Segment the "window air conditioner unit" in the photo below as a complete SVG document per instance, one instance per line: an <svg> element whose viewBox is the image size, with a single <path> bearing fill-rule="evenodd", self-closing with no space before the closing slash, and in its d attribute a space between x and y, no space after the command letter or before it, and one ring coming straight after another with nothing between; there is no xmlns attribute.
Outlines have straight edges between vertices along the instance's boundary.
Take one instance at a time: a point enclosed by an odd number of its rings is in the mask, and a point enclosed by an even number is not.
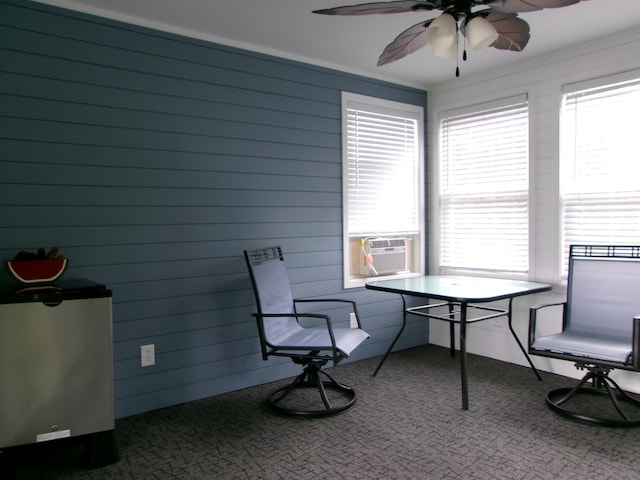
<svg viewBox="0 0 640 480"><path fill-rule="evenodd" d="M407 242L406 238L368 238L361 240L362 250L362 258L360 264L360 274L366 276L376 276L396 273L407 270Z"/></svg>

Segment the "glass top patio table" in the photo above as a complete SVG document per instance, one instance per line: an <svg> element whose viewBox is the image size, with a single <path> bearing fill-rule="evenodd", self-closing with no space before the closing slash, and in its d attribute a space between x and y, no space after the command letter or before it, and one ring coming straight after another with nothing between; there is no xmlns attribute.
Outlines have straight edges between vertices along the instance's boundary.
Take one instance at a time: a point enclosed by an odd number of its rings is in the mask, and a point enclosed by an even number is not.
<svg viewBox="0 0 640 480"><path fill-rule="evenodd" d="M407 313L450 322L450 337L452 357L454 353L454 323L460 325L459 334L462 398L462 409L468 409L468 389L466 359L466 327L467 323L503 316L507 317L510 331L538 379L541 378L512 326L512 304L515 297L543 292L551 289L550 285L541 283L515 280L457 275L429 275L424 276L366 282L365 287L368 289L398 294L403 298L403 324L374 373L377 374L405 328ZM446 301L444 304L429 305L407 308L405 296L420 297ZM486 303L505 299L509 300L507 309L473 305L479 303ZM468 309L478 309L492 313L473 319L468 319ZM443 315L430 314L431 308L448 305L450 311ZM454 310L453 306L459 306L458 311Z"/></svg>

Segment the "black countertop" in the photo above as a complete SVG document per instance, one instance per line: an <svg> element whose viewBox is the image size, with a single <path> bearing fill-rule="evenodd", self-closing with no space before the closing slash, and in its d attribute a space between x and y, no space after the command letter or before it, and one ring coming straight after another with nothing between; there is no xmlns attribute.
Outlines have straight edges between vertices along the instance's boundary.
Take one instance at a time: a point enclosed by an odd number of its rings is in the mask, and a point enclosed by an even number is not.
<svg viewBox="0 0 640 480"><path fill-rule="evenodd" d="M32 302L59 302L64 300L90 298L111 297L112 293L106 286L87 279L61 279L52 283L40 284L24 284L17 282L4 282L0 283L0 304Z"/></svg>

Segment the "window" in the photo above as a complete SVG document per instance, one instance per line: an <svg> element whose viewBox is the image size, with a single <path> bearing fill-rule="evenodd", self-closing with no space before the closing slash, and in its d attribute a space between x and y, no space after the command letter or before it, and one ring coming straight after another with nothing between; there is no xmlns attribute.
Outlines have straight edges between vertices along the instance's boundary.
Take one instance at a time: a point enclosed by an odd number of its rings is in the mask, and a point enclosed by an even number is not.
<svg viewBox="0 0 640 480"><path fill-rule="evenodd" d="M447 111L441 114L439 141L440 174L439 189L440 234L439 261L441 273L469 271L498 272L508 275L524 275L528 273L529 250L529 176L529 130L527 97L523 95L471 107Z"/></svg>
<svg viewBox="0 0 640 480"><path fill-rule="evenodd" d="M564 86L561 116L561 206L563 274L566 279L567 269L566 261L570 244L623 244L637 245L640 240L640 156L637 144L637 113L640 109L640 70Z"/></svg>
<svg viewBox="0 0 640 480"><path fill-rule="evenodd" d="M372 276L399 276L424 273L424 155L423 138L424 124L422 107L394 102L343 92L342 100L343 152L343 203L345 287L361 286Z"/></svg>

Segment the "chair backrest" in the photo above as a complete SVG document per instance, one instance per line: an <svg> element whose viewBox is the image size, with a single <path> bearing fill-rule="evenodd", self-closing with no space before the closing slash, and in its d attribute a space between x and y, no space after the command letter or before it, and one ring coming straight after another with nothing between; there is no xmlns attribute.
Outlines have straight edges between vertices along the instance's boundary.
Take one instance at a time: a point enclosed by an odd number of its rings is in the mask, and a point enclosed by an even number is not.
<svg viewBox="0 0 640 480"><path fill-rule="evenodd" d="M632 339L633 317L640 314L640 247L600 246L583 246L573 245L570 250L567 301L566 330L586 333L593 335Z"/></svg>
<svg viewBox="0 0 640 480"><path fill-rule="evenodd" d="M246 250L244 253L253 286L258 314L272 314L276 313L291 314L295 312L290 283L281 247L276 246L254 250ZM258 323L261 340L275 346L280 340L300 327L295 317L281 317L269 318L264 322L260 317Z"/></svg>

